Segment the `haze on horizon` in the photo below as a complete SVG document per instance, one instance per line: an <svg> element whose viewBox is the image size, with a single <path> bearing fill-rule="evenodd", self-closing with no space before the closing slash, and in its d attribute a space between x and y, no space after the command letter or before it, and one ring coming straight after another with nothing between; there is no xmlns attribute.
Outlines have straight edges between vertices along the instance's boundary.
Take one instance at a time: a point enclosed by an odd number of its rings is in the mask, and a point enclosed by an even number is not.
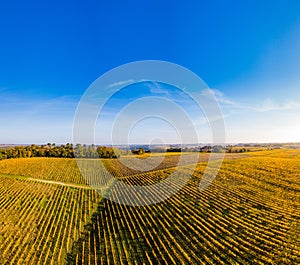
<svg viewBox="0 0 300 265"><path fill-rule="evenodd" d="M200 93L213 92L221 108L226 128L226 143L300 142L300 6L300 2L295 0L289 1L244 1L240 3L235 1L204 3L192 0L188 5L181 1L175 5L171 1L141 3L135 0L129 3L92 1L88 3L59 2L55 0L48 4L37 1L26 2L18 1L0 3L0 34L1 38L0 61L0 144L22 144L31 143L42 144L50 142L61 143L72 142L72 132L74 116L78 102L85 91L94 80L112 68L132 61L152 59L172 62L186 67L202 78L210 88ZM169 144L179 142L178 134L168 122L158 119L148 119L136 124L128 136L131 143L165 142ZM138 93L137 88L118 100L113 100L107 105L105 114L100 117L96 127L96 144L111 144L108 132L116 113L133 95ZM200 143L211 143L211 133L204 115L190 105L180 101L181 96L169 90L172 99L186 109L194 123ZM147 94L165 96L167 88L160 84L152 83Z"/></svg>

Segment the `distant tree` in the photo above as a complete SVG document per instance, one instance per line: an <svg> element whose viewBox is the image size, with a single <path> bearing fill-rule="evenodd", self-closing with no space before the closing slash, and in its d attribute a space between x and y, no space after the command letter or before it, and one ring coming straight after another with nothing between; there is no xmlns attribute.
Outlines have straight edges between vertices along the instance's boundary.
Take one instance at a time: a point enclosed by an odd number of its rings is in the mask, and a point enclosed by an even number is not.
<svg viewBox="0 0 300 265"><path fill-rule="evenodd" d="M80 158L84 157L84 149L82 145L81 144L77 144L75 147L75 153L76 157Z"/></svg>
<svg viewBox="0 0 300 265"><path fill-rule="evenodd" d="M215 145L217 146L213 146L212 151L215 153L219 153L223 152L223 147L220 145Z"/></svg>
<svg viewBox="0 0 300 265"><path fill-rule="evenodd" d="M76 157L81 158L98 158L96 157L105 158L115 158L120 157L121 151L115 148L99 146L97 149L95 145L90 145L92 146L77 144L75 147L75 151L72 144L68 143L66 145L62 145L56 146L54 142L53 144L48 143L47 145L43 145L39 146L38 145L24 146L18 146L12 147L8 149L0 149L0 160L5 159L13 158L30 157L55 157L70 158L74 158L76 152Z"/></svg>
<svg viewBox="0 0 300 265"><path fill-rule="evenodd" d="M6 159L7 157L7 155L1 151L0 152L0 160Z"/></svg>

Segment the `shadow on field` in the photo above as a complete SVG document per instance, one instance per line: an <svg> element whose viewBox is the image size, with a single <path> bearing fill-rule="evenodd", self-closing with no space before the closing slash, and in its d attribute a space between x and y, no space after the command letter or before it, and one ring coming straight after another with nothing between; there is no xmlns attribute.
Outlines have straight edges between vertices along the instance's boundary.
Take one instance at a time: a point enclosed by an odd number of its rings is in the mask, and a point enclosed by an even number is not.
<svg viewBox="0 0 300 265"><path fill-rule="evenodd" d="M102 198L98 204L97 209L92 215L88 223L84 225L84 229L81 233L79 238L73 243L71 251L66 255L66 264L85 264L84 260L87 257L83 257L83 253L88 253L88 255L93 255L88 258L91 259L96 259L98 258L93 256L96 254L90 254L90 249L85 248L90 248L95 249L97 257L102 253L98 253L100 249L100 242L99 237L100 233L99 228L99 221L104 208L105 198Z"/></svg>

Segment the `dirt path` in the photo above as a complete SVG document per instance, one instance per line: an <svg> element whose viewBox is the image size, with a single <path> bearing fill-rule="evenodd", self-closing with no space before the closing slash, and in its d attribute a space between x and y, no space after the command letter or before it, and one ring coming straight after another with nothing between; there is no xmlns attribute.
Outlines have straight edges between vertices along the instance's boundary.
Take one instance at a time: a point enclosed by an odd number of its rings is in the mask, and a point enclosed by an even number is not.
<svg viewBox="0 0 300 265"><path fill-rule="evenodd" d="M89 189L93 189L90 186L86 185L81 185L77 184L67 183L56 181L46 180L42 179L30 178L26 178L26 180L28 180L38 182L52 184L65 186L70 187L76 188Z"/></svg>
<svg viewBox="0 0 300 265"><path fill-rule="evenodd" d="M1 174L0 172L0 176L2 176L6 178L12 178L18 180L27 180L35 182L51 184L64 186L76 188L87 189L91 189L93 188L87 185L82 185L78 184L68 183L57 181L48 180L44 179L33 178L31 177L21 176L9 174Z"/></svg>

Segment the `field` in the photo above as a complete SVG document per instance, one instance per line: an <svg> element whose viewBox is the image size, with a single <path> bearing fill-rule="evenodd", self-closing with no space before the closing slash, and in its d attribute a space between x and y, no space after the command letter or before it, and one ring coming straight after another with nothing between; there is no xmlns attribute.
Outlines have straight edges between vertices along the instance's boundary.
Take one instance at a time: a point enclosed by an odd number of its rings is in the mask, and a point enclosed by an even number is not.
<svg viewBox="0 0 300 265"><path fill-rule="evenodd" d="M74 159L36 158L13 159L0 161L0 264L196 264L300 264L300 150L281 149L280 150L264 151L241 154L226 154L222 167L213 183L201 193L198 188L209 155L201 154L195 171L187 184L168 200L152 205L135 207L119 204L101 197L86 184L86 180L82 177ZM159 165L155 167L155 157L149 163L154 165L152 169L142 173L138 170L125 167L117 160L103 160L105 168L122 182L133 185L147 185L159 182L171 174L178 161L178 155L169 155ZM80 161L89 170L97 160L84 160ZM185 155L184 170L189 170L189 155ZM133 163L128 157L126 163ZM93 178L93 171L88 177Z"/></svg>

